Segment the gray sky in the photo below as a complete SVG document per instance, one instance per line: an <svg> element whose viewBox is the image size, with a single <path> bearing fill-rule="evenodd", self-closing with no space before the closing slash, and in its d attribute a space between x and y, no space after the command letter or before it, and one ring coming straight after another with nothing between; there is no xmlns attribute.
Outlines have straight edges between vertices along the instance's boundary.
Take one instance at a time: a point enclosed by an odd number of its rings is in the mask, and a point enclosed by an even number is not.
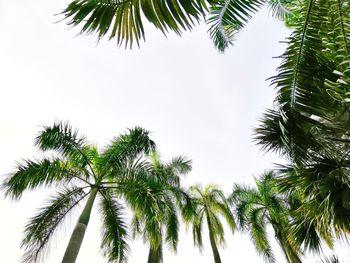
<svg viewBox="0 0 350 263"><path fill-rule="evenodd" d="M283 45L278 43L289 34L279 22L275 21L264 11L257 15L244 32L240 33L236 42L223 56L215 50L208 36L206 26L196 26L192 32L185 32L181 38L171 34L166 38L152 27L146 26L147 43L142 43L140 49L126 50L117 47L114 41L101 41L97 46L95 37L76 36L77 30L71 30L63 23L56 23L61 17L52 15L59 12L66 6L66 1L57 0L53 2L48 1L0 0L0 85L1 89L0 104L1 137L0 174L8 174L20 158L31 158L38 155L32 144L41 124L51 125L55 120L68 120L92 141L102 147L109 139L131 127L138 125L150 130L164 159L181 154L193 159L193 171L185 180L185 184L216 182L228 193L234 183L253 183L253 177L271 167L278 160L270 154L263 155L252 141L252 131L265 108L273 106L274 92L265 79L274 74L279 61L271 58L283 53ZM50 193L44 189L32 194L26 194L18 204L1 199L0 247L4 248L0 254L0 262L8 263L19 262L21 252L19 246L26 219L34 214L36 210ZM237 234L233 236L227 232L227 247L220 250L224 262L263 262L255 253L248 237ZM185 235L183 227L177 255L166 252L164 262L212 262L211 250L207 241L202 255L193 246L190 234ZM106 262L99 254L99 217L93 213L77 262ZM57 248L50 251L48 263L60 262L75 219L67 227L65 238L58 238ZM147 248L140 240L130 245L132 252L129 262L147 262ZM277 248L276 253L279 262L283 262L283 258Z"/></svg>

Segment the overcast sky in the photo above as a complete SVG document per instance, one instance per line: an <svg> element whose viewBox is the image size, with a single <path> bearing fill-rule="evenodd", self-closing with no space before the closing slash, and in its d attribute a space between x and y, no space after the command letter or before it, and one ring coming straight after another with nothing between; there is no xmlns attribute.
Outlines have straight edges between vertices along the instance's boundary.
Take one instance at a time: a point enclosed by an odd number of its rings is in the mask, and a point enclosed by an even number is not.
<svg viewBox="0 0 350 263"><path fill-rule="evenodd" d="M266 11L260 12L240 35L234 45L224 54L219 54L212 45L205 25L195 27L193 31L184 33L181 39L172 33L166 38L152 27L147 26L146 31L147 42L130 51L118 47L114 41L101 41L97 46L96 37L76 36L77 30L71 30L63 23L54 23L63 17L54 16L66 6L66 1L50 1L0 0L0 115L1 131L0 174L4 175L12 171L16 161L37 156L33 141L42 124L49 125L56 120L68 120L94 143L101 147L110 139L129 128L138 125L150 130L164 159L181 154L193 159L193 171L185 180L186 185L198 182L205 184L211 182L219 184L228 194L234 182L252 184L253 177L272 167L278 160L270 154L264 155L252 141L252 131L265 108L273 106L274 92L265 79L274 74L279 61L271 57L282 54L284 46L278 42L287 36L288 32L281 23L273 20ZM0 263L19 263L21 252L19 246L26 219L35 214L35 209L41 206L49 191L39 190L32 194L26 194L18 204L0 198L1 215L0 234ZM255 252L248 237L237 234L233 236L227 232L227 247L220 250L223 262L262 262ZM166 251L165 262L212 262L211 248L206 238L205 251L201 254L192 245L192 237L182 229L177 256ZM77 262L106 262L99 254L99 216L93 213ZM57 248L51 250L46 263L60 262L69 236L77 218L72 218L63 237L57 239ZM132 253L129 262L147 262L147 247L139 241L131 244ZM279 262L285 262L277 247L276 254Z"/></svg>

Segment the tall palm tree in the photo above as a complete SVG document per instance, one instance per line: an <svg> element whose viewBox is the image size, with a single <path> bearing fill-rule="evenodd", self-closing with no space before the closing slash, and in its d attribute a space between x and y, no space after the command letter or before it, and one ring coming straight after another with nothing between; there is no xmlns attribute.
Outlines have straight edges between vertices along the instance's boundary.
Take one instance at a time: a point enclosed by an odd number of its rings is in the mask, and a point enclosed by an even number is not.
<svg viewBox="0 0 350 263"><path fill-rule="evenodd" d="M147 175L152 180L153 184L148 184L148 186L138 199L142 203L131 202L134 215L132 223L134 236L138 235L142 235L145 242L149 243L148 263L159 263L163 261L163 246L166 242L175 252L177 247L178 239L179 222L178 215L179 207L188 197L186 193L181 189L180 177L191 171L191 161L184 157L180 156L172 158L170 162L165 163L161 161L157 153L153 153L150 157L151 164L149 169ZM152 192L152 195L147 194L147 192Z"/></svg>
<svg viewBox="0 0 350 263"><path fill-rule="evenodd" d="M142 162L131 167L129 164L140 158L145 154L155 150L155 144L149 137L147 131L138 127L130 129L126 133L114 138L102 152L98 151L97 147L89 144L84 136L79 136L77 130L73 130L68 123L59 122L50 127L44 127L37 137L35 143L41 151L48 152L54 156L40 159L26 160L18 165L2 184L6 196L17 200L21 198L23 192L41 187L58 187L57 193L50 198L45 206L41 208L35 216L30 219L25 228L24 235L21 245L25 250L23 262L42 262L46 251L53 236L71 212L86 199L85 205L76 224L63 257L62 263L70 263L75 262L86 230L94 203L97 197L102 224L102 239L101 248L102 252L109 262L121 262L125 261L128 249L127 240L128 231L123 216L123 206L120 202L120 195L126 190L131 188L133 182L128 176L138 169L142 169Z"/></svg>
<svg viewBox="0 0 350 263"><path fill-rule="evenodd" d="M209 237L215 263L222 263L218 249L218 245L221 245L225 243L224 232L223 226L220 220L219 215L223 216L231 231L234 232L236 226L234 218L231 212L224 194L217 185L208 185L203 189L199 184L194 186L190 187L191 202L184 208L184 219L192 225L192 229L194 244L201 249L203 247L202 238L203 222L206 221L209 233Z"/></svg>
<svg viewBox="0 0 350 263"><path fill-rule="evenodd" d="M263 255L266 260L270 262L276 262L268 239L267 230L267 226L271 225L274 231L275 237L284 253L286 260L291 263L301 263L300 257L301 253L300 248L294 238L291 226L289 223L290 217L289 209L285 197L281 195L274 177L274 173L270 171L262 175L256 182L257 189L238 185L234 186L232 194L229 198L230 202L234 205L239 224L243 230L248 231L255 246L258 252Z"/></svg>

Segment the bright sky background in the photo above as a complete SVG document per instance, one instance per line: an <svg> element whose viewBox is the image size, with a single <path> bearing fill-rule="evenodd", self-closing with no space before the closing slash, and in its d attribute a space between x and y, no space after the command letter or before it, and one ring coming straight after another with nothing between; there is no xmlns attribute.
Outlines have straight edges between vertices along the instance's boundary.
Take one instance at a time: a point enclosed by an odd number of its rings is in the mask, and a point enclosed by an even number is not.
<svg viewBox="0 0 350 263"><path fill-rule="evenodd" d="M187 32L180 38L171 33L167 39L152 27L147 27L146 36L147 42L141 44L141 49L126 50L117 47L114 41L102 41L97 45L95 37L76 36L77 30L71 30L63 23L54 23L63 17L53 16L64 8L67 1L50 1L0 0L0 7L0 113L1 133L0 174L4 175L12 171L16 161L37 156L33 141L42 124L50 125L56 120L68 120L92 141L102 147L109 139L131 127L138 125L150 130L164 159L181 154L193 159L193 171L185 180L186 185L213 182L219 184L228 193L234 183L253 183L253 177L272 167L277 160L273 155L264 155L252 141L252 131L265 108L273 106L274 92L265 79L274 74L279 61L271 57L282 54L284 46L278 42L287 36L288 32L281 23L272 19L266 11L260 12L240 35L234 45L223 55L215 50L208 36L206 26L196 26L192 32ZM0 263L18 263L22 252L19 247L26 219L32 216L48 195L48 191L40 190L33 194L26 194L19 203L0 199L1 216L0 233ZM220 249L223 262L261 262L247 236L237 234L233 236L227 232L227 249ZM165 252L165 263L186 262L212 262L211 248L207 239L202 255L193 247L190 232L186 235L183 226L177 255ZM93 213L77 262L107 262L99 255L99 217ZM147 262L147 248L140 240L130 245L132 252L129 263ZM51 250L47 263L60 262L72 228L68 227L66 238L59 238L56 249ZM284 262L281 252L276 248L277 262ZM75 224L75 217L69 226Z"/></svg>

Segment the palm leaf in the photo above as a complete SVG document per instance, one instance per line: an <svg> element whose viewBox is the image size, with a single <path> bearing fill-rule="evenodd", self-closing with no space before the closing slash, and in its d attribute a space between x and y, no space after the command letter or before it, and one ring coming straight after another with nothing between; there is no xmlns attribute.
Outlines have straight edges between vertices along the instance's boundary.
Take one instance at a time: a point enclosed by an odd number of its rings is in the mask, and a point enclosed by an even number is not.
<svg viewBox="0 0 350 263"><path fill-rule="evenodd" d="M321 125L321 120L327 118L326 114L334 107L334 100L328 95L324 86L325 79L334 79L333 70L333 64L325 58L323 52L325 45L322 41L322 36L328 34L321 25L326 20L327 8L325 1L321 0L311 0L303 4L299 10L299 21L288 42L288 48L282 57L283 61L278 70L278 75L272 78L272 84L277 86L278 92L278 99L277 97L279 116L277 125L277 119L273 115L275 121L274 132L277 128L282 131L278 132L282 137L282 141L288 148L291 158L294 159L301 155L301 160L307 149L310 144L305 144L302 134L306 132L304 130L305 125Z"/></svg>
<svg viewBox="0 0 350 263"><path fill-rule="evenodd" d="M179 234L179 221L177 213L177 210L175 206L171 200L167 200L166 203L168 207L168 210L166 218L165 223L166 232L165 241L170 244L171 249L176 252L179 239L178 232Z"/></svg>
<svg viewBox="0 0 350 263"><path fill-rule="evenodd" d="M47 201L47 205L40 209L38 213L33 217L29 221L25 226L24 235L25 236L20 246L25 249L25 253L23 257L23 262L44 262L47 251L47 247L49 247L50 241L60 225L62 225L67 217L72 211L87 194L83 190L83 188L76 188L67 189L66 187L53 196Z"/></svg>
<svg viewBox="0 0 350 263"><path fill-rule="evenodd" d="M30 160L25 160L22 164L18 162L16 169L13 173L9 174L2 184L2 188L5 192L5 196L8 196L14 199L18 199L21 198L22 194L25 190L32 190L38 187L43 186L47 186L60 185L68 182L76 176L67 168L68 164L63 162L59 159L43 159L41 160L32 161Z"/></svg>
<svg viewBox="0 0 350 263"><path fill-rule="evenodd" d="M291 0L272 0L268 2L268 4L269 8L272 13L274 17L284 21L288 21L293 14L292 10L293 6L293 5L298 5Z"/></svg>
<svg viewBox="0 0 350 263"><path fill-rule="evenodd" d="M143 154L147 154L155 151L156 147L155 143L149 137L149 132L139 127L134 127L136 128L129 129L128 132L119 136L114 138L110 143L104 150L101 156L103 161L104 170L114 177L116 175L121 174L120 172L123 167L128 160L132 160L132 162Z"/></svg>
<svg viewBox="0 0 350 263"><path fill-rule="evenodd" d="M198 213L194 218L192 221L192 230L194 245L198 247L201 250L203 247L202 231L203 227L203 221L204 213Z"/></svg>
<svg viewBox="0 0 350 263"><path fill-rule="evenodd" d="M109 32L109 39L116 38L118 44L122 44L125 40L125 45L132 46L134 41L139 44L140 39L144 39L144 23L142 13L147 20L164 33L171 30L180 35L182 30L191 29L195 21L198 21L203 15L207 7L205 1L197 0L191 0L187 1L181 0L90 0L75 0L69 4L67 8L63 11L64 19L69 20L68 24L73 26L82 25L81 33L97 33L99 38L104 37Z"/></svg>
<svg viewBox="0 0 350 263"><path fill-rule="evenodd" d="M78 136L78 130L74 130L68 122L57 122L52 126L43 126L44 130L36 137L35 141L35 145L40 149L44 151L49 150L53 150L71 159L76 159L82 162L89 162L86 158L83 153L83 149L87 144L85 136Z"/></svg>
<svg viewBox="0 0 350 263"><path fill-rule="evenodd" d="M99 208L102 220L101 235L102 235L101 248L103 255L107 258L108 262L125 262L128 254L129 248L128 243L127 245L128 233L127 226L125 222L123 217L125 212L123 207L118 201L114 195L110 191L103 189L100 190L101 196L99 202Z"/></svg>
<svg viewBox="0 0 350 263"><path fill-rule="evenodd" d="M264 0L220 0L215 2L210 8L210 17L208 22L211 26L209 30L210 35L215 45L219 51L224 51L233 41L235 34L244 27L247 22L251 17L265 2Z"/></svg>
<svg viewBox="0 0 350 263"><path fill-rule="evenodd" d="M268 239L267 233L264 222L261 217L262 210L260 209L254 209L249 212L248 219L250 223L250 228L249 232L254 245L259 254L263 255L265 260L269 262L275 262L275 259L270 246Z"/></svg>
<svg viewBox="0 0 350 263"><path fill-rule="evenodd" d="M329 32L327 40L328 46L326 51L328 56L332 58L336 65L334 72L336 76L336 80L327 79L326 82L327 93L334 99L349 103L350 79L350 32L348 27L350 20L347 14L348 14L350 10L347 1L338 0L334 0L329 2L329 17L327 25L329 28Z"/></svg>

